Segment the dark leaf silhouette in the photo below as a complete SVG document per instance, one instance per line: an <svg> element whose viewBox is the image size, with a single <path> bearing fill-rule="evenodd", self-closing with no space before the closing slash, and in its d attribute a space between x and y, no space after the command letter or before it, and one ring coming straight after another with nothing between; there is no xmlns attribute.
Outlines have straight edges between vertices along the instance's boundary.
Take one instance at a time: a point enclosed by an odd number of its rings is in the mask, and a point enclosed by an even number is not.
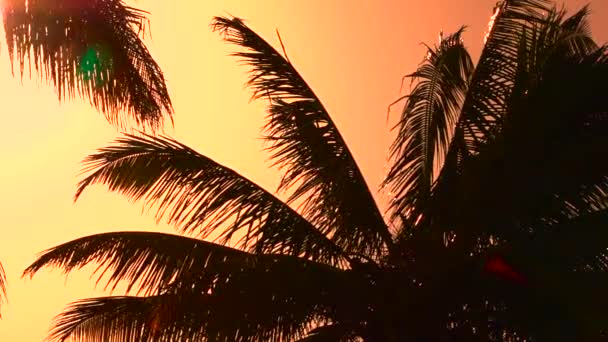
<svg viewBox="0 0 608 342"><path fill-rule="evenodd" d="M370 254L377 258L391 243L391 236L359 169L343 138L321 102L288 60L237 18L216 17L212 24L213 30L219 31L227 42L243 47L245 51L232 54L251 67L250 76L247 85L253 89L253 98L268 98L270 102L265 130L265 138L269 144L268 150L272 152L272 159L285 173L278 188L283 191L296 186L287 203L302 200L303 215L332 237L333 241L348 252Z"/></svg>
<svg viewBox="0 0 608 342"><path fill-rule="evenodd" d="M5 30L9 55L12 61L17 63L22 77L27 64L30 76L32 64L39 77L47 80L53 84L60 100L77 96L88 98L93 106L104 113L110 123L123 127L129 122L154 129L161 128L165 116L172 114L172 105L161 70L139 37L146 29L146 12L126 5L120 0L69 0L60 2L45 0L6 0L3 10Z"/></svg>
<svg viewBox="0 0 608 342"><path fill-rule="evenodd" d="M157 206L157 218L167 217L169 223L177 225L182 231L198 233L204 238L218 229L223 231L216 237L227 243L237 231L241 235L237 246L253 251L299 255L316 260L337 265L345 262L345 254L319 230L274 196L234 171L169 138L160 138L144 134L140 137L131 135L118 139L116 145L102 149L85 160L85 171L90 173L79 184L76 199L91 184L104 183L113 191L117 191L134 200L144 200L148 206Z"/></svg>
<svg viewBox="0 0 608 342"><path fill-rule="evenodd" d="M297 337L310 330L312 322L323 322L321 314L343 299L341 288L351 280L349 273L332 267L285 255L256 255L200 240L173 235L144 232L117 232L89 236L69 242L46 251L23 274L31 276L43 267L58 267L68 272L94 262L105 266L97 271L108 274L108 285L115 287L122 280L129 290L135 285L144 297L121 297L99 298L77 302L56 318L51 336L53 340L62 340L68 337L76 339L114 338L118 341L140 341L153 332L166 340L207 336L215 336L221 340L229 340L235 334L256 335L260 341L270 338Z"/></svg>
<svg viewBox="0 0 608 342"><path fill-rule="evenodd" d="M416 82L414 89L405 98L406 102L398 126L398 134L391 148L391 156L395 159L391 169L386 176L385 185L390 184L392 201L391 205L396 213L406 212L415 220L420 213L416 206L423 206L425 200L429 197L434 179L436 165L441 165L453 133L452 129L458 119L462 103L466 94L473 67L470 57L463 44L461 36L464 28L454 34L442 39L438 47L428 49L427 56L416 72L407 76Z"/></svg>
<svg viewBox="0 0 608 342"><path fill-rule="evenodd" d="M84 237L52 248L40 254L35 262L24 271L24 276L32 276L43 267L59 267L67 274L92 262L101 265L95 272L99 274L98 283L107 277L106 286L114 290L121 282L125 282L127 292L131 292L133 288L137 289L137 293L147 295L155 293L172 285L175 281L195 274L211 281L236 265L245 264L249 257L248 253L197 239L175 235L147 232L113 232ZM211 286L209 284L199 286Z"/></svg>

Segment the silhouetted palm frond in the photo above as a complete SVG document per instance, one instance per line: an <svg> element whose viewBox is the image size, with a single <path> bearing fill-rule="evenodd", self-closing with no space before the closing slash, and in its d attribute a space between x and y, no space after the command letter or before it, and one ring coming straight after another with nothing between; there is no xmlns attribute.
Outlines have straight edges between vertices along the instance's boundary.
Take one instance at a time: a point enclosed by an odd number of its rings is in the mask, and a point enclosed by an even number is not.
<svg viewBox="0 0 608 342"><path fill-rule="evenodd" d="M502 234L506 238L517 230L524 235L606 207L608 203L608 165L605 161L606 155L608 121L601 113L608 113L608 104L601 89L608 74L608 65L604 49L600 48L598 53L594 52L586 56L571 57L567 54L560 59L554 56L541 65L534 67L526 78L524 90L518 90L511 98L512 106L505 121L501 137L482 151L475 161L464 167L466 174L458 188L468 199L453 207L456 211L482 222L477 227L491 234ZM503 224L495 223L510 221L520 228L506 230ZM588 167L589 160L594 160L593 167Z"/></svg>
<svg viewBox="0 0 608 342"><path fill-rule="evenodd" d="M3 11L7 43L11 60L19 63L20 72L23 77L26 62L31 73L32 64L40 77L48 80L54 85L60 100L80 96L87 97L94 106L105 114L109 122L124 127L129 118L141 126L156 129L162 125L164 116L172 114L172 106L161 69L153 59L138 35L145 30L146 12L127 6L120 0L70 0L58 2L47 0L6 0ZM125 118L123 111L130 115Z"/></svg>
<svg viewBox="0 0 608 342"><path fill-rule="evenodd" d="M58 340L69 337L78 340L98 339L116 341L140 341L154 329L161 340L182 340L195 336L200 340L235 340L260 341L271 339L297 338L322 321L323 314L340 306L348 306L343 293L346 286L352 287L356 282L350 272L291 256L252 254L204 241L167 234L144 232L118 232L90 236L72 241L44 252L23 274L31 276L44 267L59 267L66 273L92 263L100 264L101 277L108 273L108 285L115 287L121 280L127 283L127 292L134 286L151 297L142 298L124 297L93 299L75 303L56 319L51 336Z"/></svg>
<svg viewBox="0 0 608 342"><path fill-rule="evenodd" d="M511 37L508 43L514 46L513 56L509 58L510 72L499 77L505 89L495 93L509 93L500 106L501 116L498 135L487 141L475 152L480 156L470 157L460 134L463 126L458 126L456 138L452 141L445 164L433 189L433 204L425 207L427 219L436 221L436 226L454 226L459 221L453 215L470 216L468 225L471 229L470 218L481 215L499 222L508 214L512 220L516 215L521 222L532 218L547 220L549 213L540 214L539 210L554 209L561 215L569 215L565 198L580 197L581 186L591 189L597 185L604 173L602 168L590 168L587 172L595 172L595 178L590 182L582 180L583 168L578 171L579 177L574 177L567 165L577 169L592 152L590 143L594 140L595 152L600 148L599 133L603 124L597 119L592 126L585 117L605 110L601 94L594 90L605 73L600 60L592 61L594 55L602 55L586 30L586 7L567 19L563 13L555 10L548 11L545 17L520 23L519 37ZM484 74L479 69L485 60L501 53L491 51L487 44L475 75ZM462 206L449 204L455 196L471 199L476 198L475 202L459 201ZM467 95L467 101L476 101L475 89L471 88ZM467 118L463 117L458 125L466 125ZM561 174L563 178L547 177L552 174ZM478 228L487 230L487 221ZM472 211L466 214L461 210L465 207ZM482 82L474 78L471 84ZM505 12L508 18L516 15ZM466 163L464 159L476 159ZM544 203L542 209L536 203ZM467 115L465 106L462 115ZM567 162L565 158L574 158ZM542 154L543 162L539 163ZM439 222L443 216L445 221Z"/></svg>
<svg viewBox="0 0 608 342"><path fill-rule="evenodd" d="M342 251L322 233L288 206L262 188L230 169L221 165L172 139L159 137L127 135L116 140L116 145L100 149L98 153L91 155L85 159L85 171L90 173L79 184L75 199L91 184L100 183L106 184L110 190L120 192L134 201L145 200L147 205L157 207L157 220L167 216L169 223L177 225L182 231L200 233L204 237L219 229L221 233L217 237L227 243L236 233L240 247L251 251L297 255L334 265L344 264L345 259Z"/></svg>
<svg viewBox="0 0 608 342"><path fill-rule="evenodd" d="M138 294L150 295L168 287L176 281L195 276L200 281L196 287L208 289L219 274L226 274L227 270L239 263L245 265L252 256L245 252L205 241L181 236L150 232L113 232L88 236L71 241L42 252L32 264L24 271L23 276L33 277L36 272L45 267L59 268L66 274L92 263L100 265L95 272L99 273L98 284L106 277L106 286L113 290L121 283L126 284L126 293L130 293L134 288Z"/></svg>
<svg viewBox="0 0 608 342"><path fill-rule="evenodd" d="M461 174L463 173L464 161L479 153L479 149L498 135L497 129L503 128L501 124L510 106L511 94L514 88L519 66L522 41L527 49L533 26L547 23L547 16L551 11L548 0L506 0L499 3L494 21L478 63L469 78L469 84L461 106L450 109L459 111L455 128L449 127L448 131L454 130L453 136L449 143L443 164L431 188L433 195L432 203L427 203L423 213L408 212L406 204L415 202L417 198L401 192L395 201L395 210L399 202L403 205L393 215L409 222L406 226L415 223L427 226L433 221L433 225L447 228L455 223L448 219L442 220L442 217L448 217L444 211L451 209L449 204L442 202L459 197ZM401 229L400 235L406 235L410 231ZM405 173L410 170L401 170Z"/></svg>
<svg viewBox="0 0 608 342"><path fill-rule="evenodd" d="M424 202L430 194L435 177L435 169L442 164L457 121L459 117L461 106L467 91L468 83L474 68L470 57L463 44L461 35L465 28L462 28L454 34L442 39L439 45L434 48L427 47L427 56L416 72L406 76L416 83L414 88L408 95L403 97L407 101L402 112L400 120L396 127L399 132L391 147L391 156L394 160L384 182L384 186L391 186L391 207L394 218L401 213L407 213L408 218L414 223L420 213L418 206L424 206Z"/></svg>
<svg viewBox="0 0 608 342"><path fill-rule="evenodd" d="M530 35L531 27L537 24L547 22L547 16L551 10L548 0L506 0L498 2L493 19L492 27L488 35L478 63L470 81L470 86L462 106L461 113L455 129L454 138L450 143L444 164L437 181L443 185L434 187L436 192L448 193L447 189L462 172L463 161L471 155L477 154L482 146L496 137L508 109L509 101L519 66L521 47L522 41L525 46ZM432 214L427 210L427 220ZM449 193L453 195L455 190L451 189Z"/></svg>
<svg viewBox="0 0 608 342"><path fill-rule="evenodd" d="M247 85L253 89L253 99L268 97L270 101L268 120L265 127L266 137L275 164L286 171L278 188L283 191L297 185L287 203L302 200L303 215L331 236L332 240L346 251L378 257L384 249L392 245L391 235L355 161L333 121L318 98L290 62L263 39L245 25L243 21L237 18L215 17L211 28L222 33L226 41L242 47L246 50L232 54L252 68Z"/></svg>
<svg viewBox="0 0 608 342"><path fill-rule="evenodd" d="M87 341L122 342L157 341L164 342L204 340L202 326L198 325L200 318L207 316L207 312L210 302L209 296L202 294L197 296L183 293L179 295L167 294L145 297L119 296L94 298L82 300L72 303L59 315L54 318L48 341Z"/></svg>
<svg viewBox="0 0 608 342"><path fill-rule="evenodd" d="M506 0L501 3L497 15L471 79L471 85L463 104L457 139L463 139L466 144L466 150L462 151L465 155L471 153L475 154L484 143L494 138L509 106L509 98L514 85L514 79L517 71L519 58L519 47L522 40L531 32L527 28L547 20L546 16L550 11L549 0Z"/></svg>
<svg viewBox="0 0 608 342"><path fill-rule="evenodd" d="M599 48L591 36L588 19L589 13L589 7L585 6L571 16L566 18L566 12L563 10L556 10L555 8L549 16L548 21L545 25L533 25L533 30L532 49L544 48L548 53L543 54L536 52L535 54L541 58L531 61L526 61L539 65L547 62L551 57L562 58L565 56L583 56L588 55Z"/></svg>
<svg viewBox="0 0 608 342"><path fill-rule="evenodd" d="M311 329L314 316L304 312L303 317L296 317L293 312L276 312L274 318L265 315L266 308L258 307L261 315L257 316L255 308L247 307L248 304L257 305L255 298L238 298L240 302L204 294L189 294L182 293L143 297L107 297L87 299L73 303L61 314L56 317L49 337L50 341L89 341L120 342L161 341L165 342L184 341L245 341L260 342L270 340L287 340L301 336ZM246 302L251 299L251 303Z"/></svg>

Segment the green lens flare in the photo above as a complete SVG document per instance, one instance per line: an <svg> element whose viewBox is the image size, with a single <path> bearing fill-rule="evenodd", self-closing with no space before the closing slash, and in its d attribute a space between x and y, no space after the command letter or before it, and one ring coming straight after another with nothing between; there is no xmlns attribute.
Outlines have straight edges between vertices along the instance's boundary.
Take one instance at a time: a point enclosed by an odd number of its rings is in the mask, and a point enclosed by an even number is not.
<svg viewBox="0 0 608 342"><path fill-rule="evenodd" d="M79 71L84 80L88 81L93 80L96 85L103 85L107 80L111 67L111 60L106 52L102 49L98 47L89 47L81 59L79 67Z"/></svg>

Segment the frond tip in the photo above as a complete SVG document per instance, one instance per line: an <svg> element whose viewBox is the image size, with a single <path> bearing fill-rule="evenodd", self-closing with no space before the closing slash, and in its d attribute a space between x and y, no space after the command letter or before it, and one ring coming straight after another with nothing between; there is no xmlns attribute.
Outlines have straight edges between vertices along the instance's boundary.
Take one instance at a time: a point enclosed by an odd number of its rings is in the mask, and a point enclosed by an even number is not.
<svg viewBox="0 0 608 342"><path fill-rule="evenodd" d="M171 117L173 110L162 71L152 57L139 36L145 30L146 12L127 6L120 0L69 0L60 2L49 0L6 0L3 8L4 24L9 55L12 62L18 62L22 78L27 64L31 78L33 65L38 76L53 84L60 101L77 96L88 98L92 105L103 113L110 123L123 127L131 120L140 126L155 129L162 127L165 115ZM121 112L129 113L126 118Z"/></svg>

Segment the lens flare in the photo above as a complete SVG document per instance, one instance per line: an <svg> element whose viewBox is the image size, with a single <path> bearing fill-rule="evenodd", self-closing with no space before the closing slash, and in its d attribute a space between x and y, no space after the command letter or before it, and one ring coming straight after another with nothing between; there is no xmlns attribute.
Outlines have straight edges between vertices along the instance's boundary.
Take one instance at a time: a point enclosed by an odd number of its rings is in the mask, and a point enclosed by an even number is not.
<svg viewBox="0 0 608 342"><path fill-rule="evenodd" d="M95 85L102 85L107 81L112 65L110 55L101 47L96 46L94 47L89 47L82 57L79 67L79 73L84 80L93 81Z"/></svg>

